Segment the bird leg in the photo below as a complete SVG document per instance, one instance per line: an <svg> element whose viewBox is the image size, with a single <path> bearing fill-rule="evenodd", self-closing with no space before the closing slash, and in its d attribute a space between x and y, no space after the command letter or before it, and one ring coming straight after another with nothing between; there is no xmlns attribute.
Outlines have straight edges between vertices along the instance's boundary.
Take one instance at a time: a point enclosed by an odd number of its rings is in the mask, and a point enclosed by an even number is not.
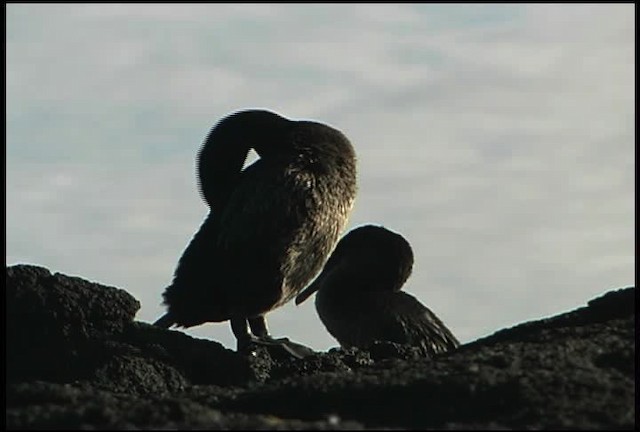
<svg viewBox="0 0 640 432"><path fill-rule="evenodd" d="M269 338L270 337L265 317L260 315L260 316L248 318L247 320L253 335L260 337L265 337Z"/></svg>
<svg viewBox="0 0 640 432"><path fill-rule="evenodd" d="M240 352L252 351L251 346L254 341L255 337L250 333L247 321L247 319L242 317L233 317L230 319L232 331L237 341L237 351Z"/></svg>
<svg viewBox="0 0 640 432"><path fill-rule="evenodd" d="M269 335L266 319L262 316L255 316L257 317L245 318L236 317L231 319L231 324L232 330L237 340L237 350L240 352L254 352L257 346L273 347L282 349L295 358L302 358L315 352L303 345L292 342L287 338L280 338L276 339Z"/></svg>

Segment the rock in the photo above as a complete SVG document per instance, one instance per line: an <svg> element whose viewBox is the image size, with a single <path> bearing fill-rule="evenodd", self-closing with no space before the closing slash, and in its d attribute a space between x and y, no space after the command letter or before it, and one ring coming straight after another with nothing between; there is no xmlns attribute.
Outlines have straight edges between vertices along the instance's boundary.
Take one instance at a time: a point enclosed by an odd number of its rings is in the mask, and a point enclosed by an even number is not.
<svg viewBox="0 0 640 432"><path fill-rule="evenodd" d="M140 303L124 290L89 282L80 278L51 273L42 267L23 265L7 267L6 297L7 301L7 344L13 348L7 351L7 376L10 381L37 379L60 383L78 381L92 382L98 388L134 394L162 393L179 390L188 384L239 385L266 380L273 362L268 353L260 352L257 356L248 358L225 348L216 342L192 338L181 332L163 330L148 324L132 321Z"/></svg>
<svg viewBox="0 0 640 432"><path fill-rule="evenodd" d="M164 394L183 390L188 385L188 381L176 369L165 363L156 360L134 355L116 355L97 368L90 380L93 387L120 393L137 394Z"/></svg>
<svg viewBox="0 0 640 432"><path fill-rule="evenodd" d="M91 372L93 358L87 358L82 354L90 353L95 344L112 337L117 337L132 320L140 306L139 302L124 290L92 283L79 278L62 275L58 273L53 275L44 268L26 265L7 267L6 288L6 328L7 346L11 347L7 352L7 377L11 380L38 378L62 382L77 376L84 376Z"/></svg>
<svg viewBox="0 0 640 432"><path fill-rule="evenodd" d="M254 356L244 356L225 348L217 342L193 338L179 331L170 331L132 320L140 304L125 291L50 272L34 265L7 267L7 428L292 429L351 429L374 428L459 429L635 428L635 287L611 291L568 313L514 326L432 358L423 357L411 347L390 343L376 343L364 350L335 349L301 359L283 358L261 348Z"/></svg>
<svg viewBox="0 0 640 432"><path fill-rule="evenodd" d="M582 325L558 327L556 320L528 324L526 335L519 327L499 333L501 341L487 339L485 344L475 343L431 360L410 358L374 367L361 368L350 373L320 373L303 377L293 376L243 393L219 404L225 409L244 412L269 413L288 418L312 419L332 414L344 419L360 421L367 427L432 428L438 429L517 428L633 428L635 419L634 366L634 316L627 314L625 318L587 324L587 319L572 315ZM581 312L592 316L586 308ZM526 336L520 341L515 335Z"/></svg>
<svg viewBox="0 0 640 432"><path fill-rule="evenodd" d="M7 409L7 429L136 429L140 428L177 430L187 429L242 430L273 429L286 430L362 429L361 425L355 422L344 422L336 418L308 422L297 420L286 420L271 416L226 413L188 397L178 396L159 397L152 395L141 397L133 395L77 387L69 385L40 382L11 384L7 391L7 398L17 405L28 405L29 409Z"/></svg>
<svg viewBox="0 0 640 432"><path fill-rule="evenodd" d="M267 352L261 351L254 357L247 357L225 348L217 342L193 338L179 331L166 330L144 323L136 322L129 327L123 339L128 343L141 349L144 356L156 359L172 365L177 369L193 384L214 384L224 386L246 384L250 382L261 382L267 379L273 362Z"/></svg>
<svg viewBox="0 0 640 432"><path fill-rule="evenodd" d="M618 318L625 318L635 314L635 287L629 287L621 289L614 290L589 301L587 306L549 318L521 324L508 329L499 330L492 335L485 337L466 345L467 348L479 344L490 344L509 340L524 339L531 337L540 336L540 329L565 328L574 328L604 322Z"/></svg>

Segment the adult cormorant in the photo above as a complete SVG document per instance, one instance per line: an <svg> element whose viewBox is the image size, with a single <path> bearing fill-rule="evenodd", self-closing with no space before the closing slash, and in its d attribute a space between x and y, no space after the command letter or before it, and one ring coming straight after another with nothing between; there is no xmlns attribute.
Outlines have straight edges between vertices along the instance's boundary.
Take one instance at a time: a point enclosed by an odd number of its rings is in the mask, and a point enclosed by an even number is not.
<svg viewBox="0 0 640 432"><path fill-rule="evenodd" d="M320 275L302 292L296 297L296 305L301 303L317 290L315 304L319 317L329 332L345 348L353 347L366 348L376 341L388 341L416 346L427 356L451 350L459 346L458 340L434 313L411 295L400 291L411 273L413 264L413 252L408 242L400 235L380 226L366 225L354 229L340 240Z"/></svg>
<svg viewBox="0 0 640 432"><path fill-rule="evenodd" d="M155 324L167 328L173 325L191 327L207 322L220 322L229 320L240 352L257 344L280 345L296 356L303 356L306 351L287 339L272 339L267 329L265 314L293 299L321 269L345 226L356 195L356 163L354 150L348 139L338 130L318 122L290 120L270 111L260 110L246 110L226 116L213 127L198 154L197 165L199 188L211 211L179 260L171 285L162 293L168 310ZM254 149L260 158L243 170L249 149Z"/></svg>

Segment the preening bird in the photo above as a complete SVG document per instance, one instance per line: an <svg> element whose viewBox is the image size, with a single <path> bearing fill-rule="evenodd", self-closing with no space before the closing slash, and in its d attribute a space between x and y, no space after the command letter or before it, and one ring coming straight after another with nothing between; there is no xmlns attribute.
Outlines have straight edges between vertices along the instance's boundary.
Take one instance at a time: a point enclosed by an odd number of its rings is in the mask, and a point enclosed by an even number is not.
<svg viewBox="0 0 640 432"><path fill-rule="evenodd" d="M299 358L305 354L301 346L286 339L274 339L269 335L265 317L267 313L293 299L319 272L335 245L346 224L356 196L356 162L354 149L345 135L333 127L313 121L294 121L267 110L247 110L231 114L218 122L207 137L197 157L197 172L200 192L211 210L180 258L171 283L162 294L168 312L154 324L167 328L173 325L190 327L209 322L230 321L240 351L250 348L253 344L280 345ZM253 148L260 158L243 169L249 150Z"/></svg>

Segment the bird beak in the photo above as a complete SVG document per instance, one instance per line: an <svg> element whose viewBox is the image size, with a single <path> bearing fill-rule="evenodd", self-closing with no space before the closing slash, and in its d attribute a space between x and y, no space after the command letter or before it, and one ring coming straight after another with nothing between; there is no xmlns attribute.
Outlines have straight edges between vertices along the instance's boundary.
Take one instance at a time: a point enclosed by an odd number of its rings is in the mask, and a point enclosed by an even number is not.
<svg viewBox="0 0 640 432"><path fill-rule="evenodd" d="M309 297L321 288L321 279L323 279L321 275L305 289L301 293L296 296L295 300L295 304L298 305L305 301Z"/></svg>
<svg viewBox="0 0 640 432"><path fill-rule="evenodd" d="M330 280L341 273L344 262L335 263L335 259L331 259L325 266L321 272L312 283L296 296L295 300L295 304L298 305L303 302L315 292L322 288L326 280Z"/></svg>

